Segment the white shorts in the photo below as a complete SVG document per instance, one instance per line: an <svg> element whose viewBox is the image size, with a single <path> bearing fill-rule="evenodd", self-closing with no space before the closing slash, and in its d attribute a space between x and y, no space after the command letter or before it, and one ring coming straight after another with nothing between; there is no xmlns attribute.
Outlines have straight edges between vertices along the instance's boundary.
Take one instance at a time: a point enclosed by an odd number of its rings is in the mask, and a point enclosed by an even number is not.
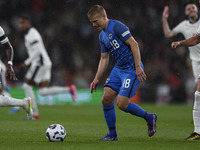
<svg viewBox="0 0 200 150"><path fill-rule="evenodd" d="M38 84L42 82L49 81L51 80L51 66L34 66L36 65L32 66L32 64L26 74L26 79L31 80Z"/></svg>
<svg viewBox="0 0 200 150"><path fill-rule="evenodd" d="M192 65L193 73L195 79L195 83L197 83L199 78L200 78L200 62L194 61L192 61Z"/></svg>

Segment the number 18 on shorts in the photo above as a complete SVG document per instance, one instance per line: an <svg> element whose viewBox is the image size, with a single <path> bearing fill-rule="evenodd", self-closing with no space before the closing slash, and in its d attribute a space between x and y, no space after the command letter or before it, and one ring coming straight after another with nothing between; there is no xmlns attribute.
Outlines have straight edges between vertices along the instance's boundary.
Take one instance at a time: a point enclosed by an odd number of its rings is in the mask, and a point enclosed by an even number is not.
<svg viewBox="0 0 200 150"><path fill-rule="evenodd" d="M136 89L139 84L139 81L136 75L135 70L125 71L119 70L118 68L114 67L107 80L105 84L104 83L104 87L109 87L116 91L119 95L128 97L130 98L134 96L135 94Z"/></svg>

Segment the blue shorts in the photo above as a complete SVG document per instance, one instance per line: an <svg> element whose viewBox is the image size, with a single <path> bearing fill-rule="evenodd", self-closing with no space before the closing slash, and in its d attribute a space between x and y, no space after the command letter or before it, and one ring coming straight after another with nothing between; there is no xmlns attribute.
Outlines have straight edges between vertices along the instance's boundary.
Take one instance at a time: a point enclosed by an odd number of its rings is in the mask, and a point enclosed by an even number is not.
<svg viewBox="0 0 200 150"><path fill-rule="evenodd" d="M115 67L114 67L111 72L104 85L104 87L109 87L116 91L119 95L128 97L130 98L134 96L135 94L136 89L139 84L139 81L137 77L136 72L135 70L121 70ZM143 65L141 65L142 67L143 69Z"/></svg>

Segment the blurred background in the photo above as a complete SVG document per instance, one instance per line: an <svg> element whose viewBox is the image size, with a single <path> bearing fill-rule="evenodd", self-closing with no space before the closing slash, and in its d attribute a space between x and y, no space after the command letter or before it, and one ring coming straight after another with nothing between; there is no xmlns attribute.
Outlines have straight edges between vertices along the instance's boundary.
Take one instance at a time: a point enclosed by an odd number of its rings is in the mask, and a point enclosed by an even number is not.
<svg viewBox="0 0 200 150"><path fill-rule="evenodd" d="M87 12L93 4L100 4L105 8L110 19L119 20L128 26L133 36L139 44L142 60L144 64L145 70L148 77L146 82L139 85L137 99L143 102L155 102L159 104L178 103L193 103L193 94L195 90L195 86L191 68L191 62L189 58L187 48L182 47L175 50L171 49L171 41L184 39L182 35L178 35L176 38L166 39L163 34L162 25L162 12L166 4L170 9L169 22L171 29L187 17L184 14L184 0L98 0L12 0L6 1L0 0L0 23L10 40L14 48L15 55L14 60L14 64L17 76L19 80L15 82L8 81L8 85L12 88L21 86L24 80L25 70L19 70L18 65L24 61L27 57L23 36L18 27L19 16L23 14L27 14L31 16L33 26L38 29L42 36L48 53L53 63L52 74L52 85L68 85L74 83L78 89L89 89L89 86L96 73L100 57L100 47L98 39L98 32L92 26L87 17ZM103 87L105 81L115 63L112 58L107 72L100 82L99 87ZM1 45L0 48L3 61L5 57L5 50ZM98 89L102 92L102 88Z"/></svg>

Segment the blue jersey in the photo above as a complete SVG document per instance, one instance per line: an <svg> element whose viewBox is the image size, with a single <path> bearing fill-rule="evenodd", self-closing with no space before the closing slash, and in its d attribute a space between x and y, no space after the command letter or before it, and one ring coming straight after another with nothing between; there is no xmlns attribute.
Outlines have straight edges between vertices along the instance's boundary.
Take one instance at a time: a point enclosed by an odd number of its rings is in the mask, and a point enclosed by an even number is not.
<svg viewBox="0 0 200 150"><path fill-rule="evenodd" d="M109 23L106 29L107 30L102 30L100 33L99 38L101 49L101 53L110 52L114 58L116 62L115 66L119 69L125 70L129 70L134 68L134 60L132 52L130 46L128 46L125 42L128 38L132 37L128 27L121 23L121 22L113 20L109 20Z"/></svg>

